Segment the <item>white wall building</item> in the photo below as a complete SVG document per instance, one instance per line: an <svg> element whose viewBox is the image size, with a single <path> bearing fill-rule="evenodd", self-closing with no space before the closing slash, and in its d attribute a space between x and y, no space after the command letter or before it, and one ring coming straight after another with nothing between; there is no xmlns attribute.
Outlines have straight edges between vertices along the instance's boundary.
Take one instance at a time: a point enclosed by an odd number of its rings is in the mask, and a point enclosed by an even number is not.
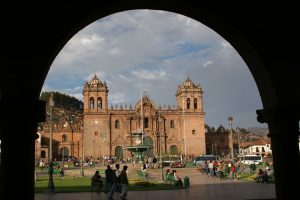
<svg viewBox="0 0 300 200"><path fill-rule="evenodd" d="M241 148L241 153L244 155L260 155L264 156L270 154L272 154L271 145L272 144L254 144L252 145L246 146Z"/></svg>

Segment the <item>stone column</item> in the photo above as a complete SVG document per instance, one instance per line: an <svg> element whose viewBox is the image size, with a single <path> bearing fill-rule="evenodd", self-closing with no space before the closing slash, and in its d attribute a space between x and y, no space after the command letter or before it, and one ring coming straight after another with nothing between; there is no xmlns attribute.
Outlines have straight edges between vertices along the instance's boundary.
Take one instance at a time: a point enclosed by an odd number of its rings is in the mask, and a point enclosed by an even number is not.
<svg viewBox="0 0 300 200"><path fill-rule="evenodd" d="M35 141L38 137L37 132L37 128L38 122L45 121L45 102L31 99L2 99L0 102L0 122L1 152L0 183L0 199L7 199L8 196L11 199L34 199L34 181ZM11 192L13 188L17 189L17 192Z"/></svg>
<svg viewBox="0 0 300 200"><path fill-rule="evenodd" d="M271 139L271 143L273 159L274 167L275 183L276 195L276 199L292 199L298 195L299 190L295 189L296 185L290 182L293 181L300 180L300 170L299 143L298 139L299 135L299 113L296 108L278 107L273 107L275 108L261 110L257 110L257 118L259 122L264 123L268 123L269 131L269 135L268 135Z"/></svg>

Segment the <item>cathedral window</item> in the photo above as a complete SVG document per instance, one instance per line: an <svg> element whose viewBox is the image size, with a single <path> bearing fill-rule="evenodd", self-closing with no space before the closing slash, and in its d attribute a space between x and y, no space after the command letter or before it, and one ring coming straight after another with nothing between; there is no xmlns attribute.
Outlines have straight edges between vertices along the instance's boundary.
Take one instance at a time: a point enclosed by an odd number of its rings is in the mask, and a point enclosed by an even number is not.
<svg viewBox="0 0 300 200"><path fill-rule="evenodd" d="M62 142L67 142L67 138L66 134L63 134L62 137Z"/></svg>
<svg viewBox="0 0 300 200"><path fill-rule="evenodd" d="M190 109L190 98L187 98L187 109Z"/></svg>
<svg viewBox="0 0 300 200"><path fill-rule="evenodd" d="M194 109L197 109L197 98L194 98Z"/></svg>
<svg viewBox="0 0 300 200"><path fill-rule="evenodd" d="M170 128L175 128L174 121L175 120L171 120L170 123Z"/></svg>
<svg viewBox="0 0 300 200"><path fill-rule="evenodd" d="M102 109L102 98L100 96L97 101L97 107L98 109Z"/></svg>
<svg viewBox="0 0 300 200"><path fill-rule="evenodd" d="M149 128L149 122L148 118L144 118L144 128Z"/></svg>
<svg viewBox="0 0 300 200"><path fill-rule="evenodd" d="M89 105L90 109L93 109L94 107L94 98L92 96L90 99L90 104Z"/></svg>
<svg viewBox="0 0 300 200"><path fill-rule="evenodd" d="M116 120L115 123L115 128L118 129L120 128L120 124L119 120Z"/></svg>

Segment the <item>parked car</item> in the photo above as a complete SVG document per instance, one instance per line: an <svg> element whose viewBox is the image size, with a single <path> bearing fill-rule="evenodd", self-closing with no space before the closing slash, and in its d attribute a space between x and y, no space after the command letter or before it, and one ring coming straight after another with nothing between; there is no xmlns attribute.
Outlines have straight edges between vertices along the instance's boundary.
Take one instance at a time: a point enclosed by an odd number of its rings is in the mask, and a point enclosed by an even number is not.
<svg viewBox="0 0 300 200"><path fill-rule="evenodd" d="M185 162L183 160L182 156L174 155L164 155L162 158L163 166L166 167L176 168L177 167L185 167Z"/></svg>
<svg viewBox="0 0 300 200"><path fill-rule="evenodd" d="M169 167L174 168L179 168L187 166L186 165L184 161L173 161L175 162L171 162L171 166Z"/></svg>

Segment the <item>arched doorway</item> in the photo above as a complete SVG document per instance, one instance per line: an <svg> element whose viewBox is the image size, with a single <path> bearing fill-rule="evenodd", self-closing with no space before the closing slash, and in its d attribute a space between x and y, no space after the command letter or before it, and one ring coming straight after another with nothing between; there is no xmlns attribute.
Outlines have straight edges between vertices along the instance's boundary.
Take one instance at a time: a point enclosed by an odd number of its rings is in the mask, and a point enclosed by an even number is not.
<svg viewBox="0 0 300 200"><path fill-rule="evenodd" d="M62 147L60 151L60 157L62 161L66 160L69 156L69 151L67 147Z"/></svg>
<svg viewBox="0 0 300 200"><path fill-rule="evenodd" d="M145 138L144 136L143 143L145 146L149 146L148 150L147 151L146 153L145 151L145 156L149 157L152 156L153 156L153 141L151 137L150 136L146 136Z"/></svg>
<svg viewBox="0 0 300 200"><path fill-rule="evenodd" d="M46 158L46 152L47 151L43 150L42 149L40 157L42 158Z"/></svg>
<svg viewBox="0 0 300 200"><path fill-rule="evenodd" d="M123 150L121 146L117 146L115 149L115 156L116 156L118 160L122 160L123 158Z"/></svg>
<svg viewBox="0 0 300 200"><path fill-rule="evenodd" d="M173 155L177 155L178 153L178 149L176 145L172 145L170 148L170 154Z"/></svg>

